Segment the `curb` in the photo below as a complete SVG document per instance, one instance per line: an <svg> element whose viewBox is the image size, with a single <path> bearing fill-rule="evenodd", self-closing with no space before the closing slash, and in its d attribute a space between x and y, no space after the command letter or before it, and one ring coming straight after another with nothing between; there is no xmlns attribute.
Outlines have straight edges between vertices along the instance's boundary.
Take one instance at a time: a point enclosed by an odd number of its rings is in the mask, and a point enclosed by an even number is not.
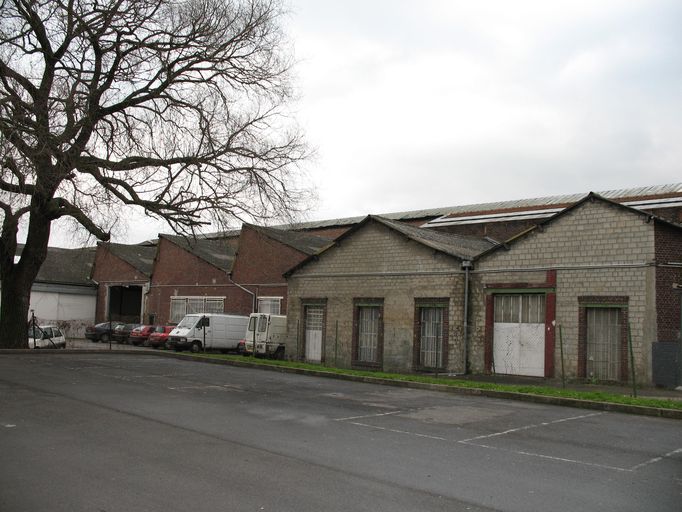
<svg viewBox="0 0 682 512"><path fill-rule="evenodd" d="M669 409L605 402L513 392L461 387L387 379L376 377L350 375L310 369L284 367L252 362L247 360L237 361L222 359L204 358L198 355L153 350L129 349L111 350L89 349L48 350L12 349L1 349L0 355L75 354L114 354L156 356L203 363L223 365L320 377L349 381L442 392L460 395L479 396L543 404L657 417L682 420L682 409Z"/></svg>

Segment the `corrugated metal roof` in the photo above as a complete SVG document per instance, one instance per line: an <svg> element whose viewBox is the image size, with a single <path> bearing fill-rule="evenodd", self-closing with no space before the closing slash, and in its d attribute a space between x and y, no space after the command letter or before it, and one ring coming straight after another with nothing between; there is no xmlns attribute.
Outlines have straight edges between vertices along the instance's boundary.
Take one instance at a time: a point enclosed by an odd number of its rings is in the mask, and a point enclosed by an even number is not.
<svg viewBox="0 0 682 512"><path fill-rule="evenodd" d="M488 211L523 209L542 206L549 207L560 205L566 206L577 202L587 196L589 192L495 202L471 204L425 209L379 214L379 216L393 220L409 220L441 217ZM682 183L619 189L597 192L596 193L608 199L628 199L632 200L660 196L682 196ZM278 227L289 229L310 229L357 224L363 220L366 216L359 216L306 222Z"/></svg>
<svg viewBox="0 0 682 512"><path fill-rule="evenodd" d="M587 196L589 192L571 194L485 203L480 203L377 214L382 217L393 220L404 221L422 219L426 220L430 218L435 219L450 216L462 216L466 214L474 214L478 212L493 212L503 210L525 210L531 207L565 207L575 203ZM609 190L595 193L612 200L623 199L635 200L659 196L677 196L682 197L682 183L669 184ZM287 230L305 230L354 225L362 221L366 216L345 217L272 226L273 228ZM235 230L230 232L205 234L206 238L225 236L239 230Z"/></svg>
<svg viewBox="0 0 682 512"><path fill-rule="evenodd" d="M457 206L449 209L447 216L454 216L465 213L472 213L484 211L492 211L522 209L533 207L561 205L567 205L575 203L587 196L589 192L581 193L506 201ZM678 195L682 196L682 183L663 185L595 192L601 196L613 200L632 200L648 198L659 196Z"/></svg>

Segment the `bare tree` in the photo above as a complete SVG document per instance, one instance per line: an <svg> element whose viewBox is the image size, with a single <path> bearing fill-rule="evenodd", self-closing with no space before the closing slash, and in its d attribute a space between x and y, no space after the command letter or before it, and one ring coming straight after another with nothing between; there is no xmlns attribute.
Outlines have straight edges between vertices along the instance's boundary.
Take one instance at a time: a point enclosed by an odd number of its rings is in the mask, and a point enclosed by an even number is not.
<svg viewBox="0 0 682 512"><path fill-rule="evenodd" d="M138 206L151 216L164 219L178 232L191 233L200 225L219 221L276 218L301 206L299 191L292 188L300 160L305 156L305 146L284 110L290 96L290 64L281 27L282 12L277 0L0 0L0 206L3 223L0 238L0 347L27 347L26 323L31 286L45 258L52 221L71 217L96 238L108 241L110 228L124 205ZM27 223L27 239L20 259L15 262L19 222Z"/></svg>

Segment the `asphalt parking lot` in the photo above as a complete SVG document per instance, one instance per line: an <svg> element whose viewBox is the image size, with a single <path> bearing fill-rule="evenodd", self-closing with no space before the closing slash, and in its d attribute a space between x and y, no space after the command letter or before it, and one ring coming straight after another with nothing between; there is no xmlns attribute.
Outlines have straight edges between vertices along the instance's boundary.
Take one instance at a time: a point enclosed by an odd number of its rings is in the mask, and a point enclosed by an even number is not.
<svg viewBox="0 0 682 512"><path fill-rule="evenodd" d="M682 425L679 421L448 394L185 361L148 355L115 354L60 354L0 355L0 511L239 510L308 511L335 510L409 511L498 510L518 511L633 510L678 511L682 498Z"/></svg>

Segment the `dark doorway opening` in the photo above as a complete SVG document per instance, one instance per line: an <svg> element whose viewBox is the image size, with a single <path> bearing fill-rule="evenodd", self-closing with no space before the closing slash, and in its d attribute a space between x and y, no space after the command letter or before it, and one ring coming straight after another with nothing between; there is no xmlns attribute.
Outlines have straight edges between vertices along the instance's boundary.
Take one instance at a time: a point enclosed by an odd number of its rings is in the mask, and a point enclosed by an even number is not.
<svg viewBox="0 0 682 512"><path fill-rule="evenodd" d="M141 320L142 286L127 286L123 285L121 286L111 286L109 289L109 311L111 320L129 323L139 323Z"/></svg>

